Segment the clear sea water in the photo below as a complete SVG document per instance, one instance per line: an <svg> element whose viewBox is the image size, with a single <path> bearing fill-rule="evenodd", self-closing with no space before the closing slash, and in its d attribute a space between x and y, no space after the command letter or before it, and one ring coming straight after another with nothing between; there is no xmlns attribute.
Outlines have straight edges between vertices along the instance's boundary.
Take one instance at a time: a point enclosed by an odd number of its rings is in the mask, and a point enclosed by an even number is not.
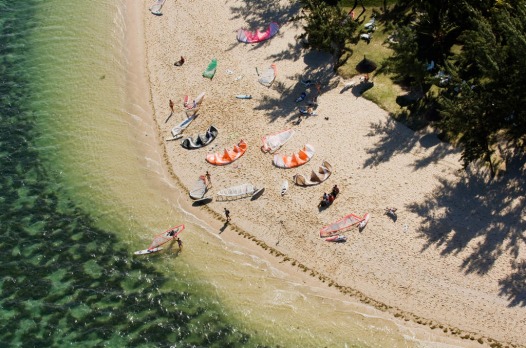
<svg viewBox="0 0 526 348"><path fill-rule="evenodd" d="M241 247L227 243L182 204L178 187L164 173L147 95L141 94L142 70L135 65L136 57L128 44L130 28L126 21L131 6L139 6L137 0L96 0L86 1L30 0L15 2L0 1L0 290L0 346L43 347L81 346L138 347L405 347L414 345L411 330L375 316L374 311L363 306L330 298L322 288L308 288ZM132 257L133 251L146 247L153 235L180 223L187 225L183 236L185 251L180 254L175 250L144 258Z"/></svg>

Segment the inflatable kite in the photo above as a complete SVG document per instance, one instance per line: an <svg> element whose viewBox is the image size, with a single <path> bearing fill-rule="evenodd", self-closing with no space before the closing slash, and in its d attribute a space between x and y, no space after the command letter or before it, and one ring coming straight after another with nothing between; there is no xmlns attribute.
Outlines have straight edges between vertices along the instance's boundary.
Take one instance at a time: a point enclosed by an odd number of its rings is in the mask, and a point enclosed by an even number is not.
<svg viewBox="0 0 526 348"><path fill-rule="evenodd" d="M239 29L237 33L237 40L241 42L248 43L256 43L264 41L269 39L273 37L279 30L279 25L274 22L269 24L268 28L265 31L261 32L257 29L254 33L243 29Z"/></svg>

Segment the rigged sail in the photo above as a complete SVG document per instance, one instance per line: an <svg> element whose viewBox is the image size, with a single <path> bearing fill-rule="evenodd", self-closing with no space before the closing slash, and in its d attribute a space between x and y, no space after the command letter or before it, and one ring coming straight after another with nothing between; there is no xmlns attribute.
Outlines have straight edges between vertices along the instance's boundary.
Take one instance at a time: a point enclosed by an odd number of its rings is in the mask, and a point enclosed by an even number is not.
<svg viewBox="0 0 526 348"><path fill-rule="evenodd" d="M361 222L364 219L354 214L350 214L324 227L320 231L320 237L325 238L333 235L352 226Z"/></svg>
<svg viewBox="0 0 526 348"><path fill-rule="evenodd" d="M179 233L180 233L184 230L185 226L183 225L179 225L168 230L155 236L152 242L148 248L148 250L151 250L157 248L170 241L177 237Z"/></svg>

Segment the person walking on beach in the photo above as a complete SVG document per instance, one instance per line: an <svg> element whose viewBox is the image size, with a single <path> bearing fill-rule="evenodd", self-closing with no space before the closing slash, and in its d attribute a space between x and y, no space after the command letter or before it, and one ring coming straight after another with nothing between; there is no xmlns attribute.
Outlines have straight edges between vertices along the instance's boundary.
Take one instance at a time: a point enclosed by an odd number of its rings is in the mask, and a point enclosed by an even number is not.
<svg viewBox="0 0 526 348"><path fill-rule="evenodd" d="M170 98L169 102L169 106L171 110L172 114L174 111L174 103Z"/></svg>
<svg viewBox="0 0 526 348"><path fill-rule="evenodd" d="M181 239L179 238L176 239L176 240L178 244L179 250L181 252L182 252L183 244Z"/></svg>
<svg viewBox="0 0 526 348"><path fill-rule="evenodd" d="M206 180L206 184L207 186L211 186L211 176L209 172L207 170L205 176Z"/></svg>
<svg viewBox="0 0 526 348"><path fill-rule="evenodd" d="M226 208L224 208L224 212L226 217L226 221L227 223L230 222L230 211Z"/></svg>

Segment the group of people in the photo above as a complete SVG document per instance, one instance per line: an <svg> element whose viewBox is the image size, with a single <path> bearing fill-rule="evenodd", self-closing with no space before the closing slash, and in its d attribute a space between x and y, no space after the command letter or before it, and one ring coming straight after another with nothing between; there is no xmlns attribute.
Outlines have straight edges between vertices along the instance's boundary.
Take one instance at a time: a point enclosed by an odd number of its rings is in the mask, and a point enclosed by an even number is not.
<svg viewBox="0 0 526 348"><path fill-rule="evenodd" d="M330 193L329 194L325 193L323 195L322 199L319 204L318 207L327 207L331 205L333 203L340 191L336 184L334 185Z"/></svg>

